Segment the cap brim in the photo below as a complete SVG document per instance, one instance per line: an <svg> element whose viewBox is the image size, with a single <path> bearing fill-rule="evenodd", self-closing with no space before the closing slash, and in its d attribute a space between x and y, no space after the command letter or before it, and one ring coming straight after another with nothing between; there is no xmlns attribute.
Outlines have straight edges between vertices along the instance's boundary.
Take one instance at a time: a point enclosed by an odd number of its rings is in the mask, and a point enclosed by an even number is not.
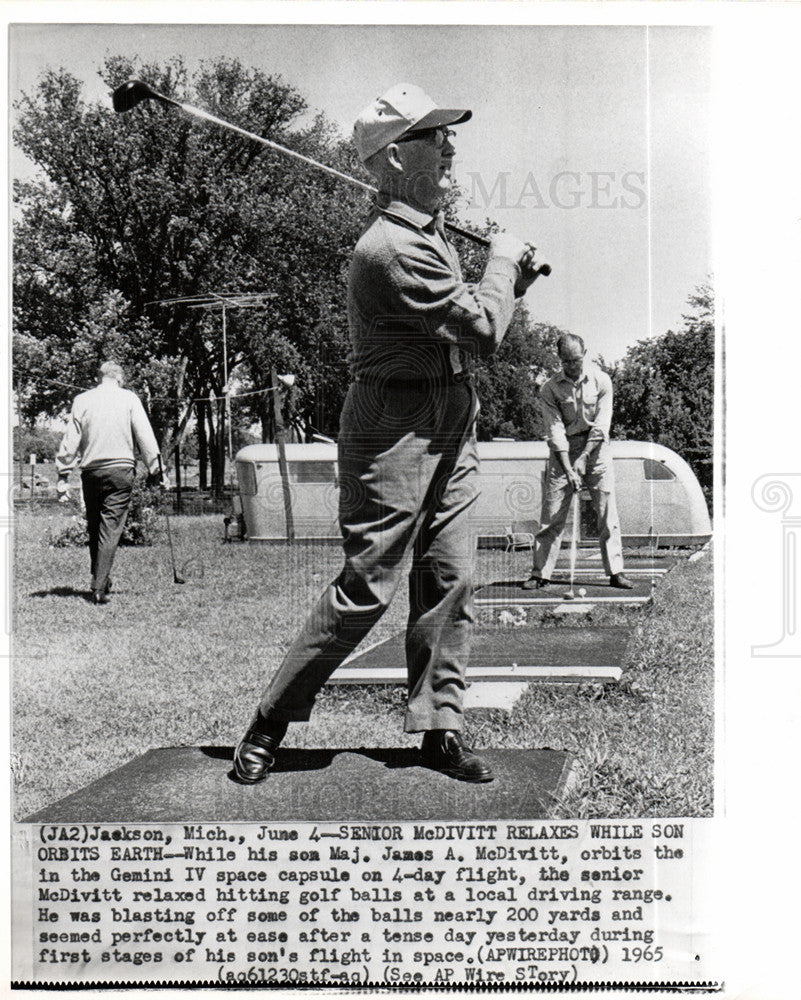
<svg viewBox="0 0 801 1000"><path fill-rule="evenodd" d="M472 116L472 111L464 109L444 109L436 108L429 112L422 118L405 130L405 134L451 125L463 123L469 120Z"/></svg>

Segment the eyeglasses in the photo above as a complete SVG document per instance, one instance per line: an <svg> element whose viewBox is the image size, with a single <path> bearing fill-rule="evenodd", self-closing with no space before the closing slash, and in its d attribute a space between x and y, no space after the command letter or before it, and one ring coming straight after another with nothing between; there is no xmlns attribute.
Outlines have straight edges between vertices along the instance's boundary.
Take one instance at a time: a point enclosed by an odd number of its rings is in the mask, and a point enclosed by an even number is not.
<svg viewBox="0 0 801 1000"><path fill-rule="evenodd" d="M433 128L409 132L399 137L395 142L400 143L423 139L427 141L432 140L436 148L441 148L456 134L454 130L442 127Z"/></svg>

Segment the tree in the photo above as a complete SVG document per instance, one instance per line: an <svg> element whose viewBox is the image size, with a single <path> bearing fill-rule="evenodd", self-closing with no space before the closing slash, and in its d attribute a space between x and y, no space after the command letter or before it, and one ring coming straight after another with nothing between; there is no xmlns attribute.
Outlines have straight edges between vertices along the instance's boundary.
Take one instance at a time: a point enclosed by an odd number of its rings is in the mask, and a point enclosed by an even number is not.
<svg viewBox="0 0 801 1000"><path fill-rule="evenodd" d="M31 428L20 426L15 426L12 433L13 445L13 461L24 463L28 461L30 454L35 454L40 462L54 462L63 435L58 431L42 426L35 426Z"/></svg>
<svg viewBox="0 0 801 1000"><path fill-rule="evenodd" d="M223 131L198 125L172 110L148 103L123 116L82 101L79 82L64 72L46 72L35 92L20 99L15 142L42 171L43 179L15 186L15 196L22 213L15 228L14 309L15 386L26 418L63 411L76 391L92 384L97 363L105 356L115 357L131 372L131 385L143 395L166 453L170 451L186 424L194 399L222 396L224 379L221 339L212 317L200 315L188 302L166 309L153 303L215 291L269 291L277 308L232 324L228 366L252 389L266 388L271 364L299 374L296 407L311 414L344 376L345 319L341 275L364 213L364 195ZM269 136L313 157L343 163L350 155L321 116L304 129L290 128L306 102L285 82L223 59L204 65L191 81L179 59L159 68L120 58L109 58L99 73L111 88L130 76L142 76L163 92L200 105L250 131ZM225 429L213 405L204 414L212 456L220 454ZM333 360L323 378L314 363L321 354Z"/></svg>
<svg viewBox="0 0 801 1000"><path fill-rule="evenodd" d="M619 437L652 441L665 445L683 456L692 467L710 503L712 494L714 367L714 301L711 285L705 284L698 287L688 298L692 311L683 316L684 326L680 332L668 331L659 337L638 341L612 371L615 396L613 434Z"/></svg>

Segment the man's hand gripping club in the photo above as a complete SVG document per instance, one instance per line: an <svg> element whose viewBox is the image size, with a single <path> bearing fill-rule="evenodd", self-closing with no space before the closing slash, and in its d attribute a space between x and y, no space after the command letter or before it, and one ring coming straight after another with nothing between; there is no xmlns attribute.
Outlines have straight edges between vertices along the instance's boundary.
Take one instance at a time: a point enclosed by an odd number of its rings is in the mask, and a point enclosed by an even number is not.
<svg viewBox="0 0 801 1000"><path fill-rule="evenodd" d="M515 296L520 298L540 274L540 269L547 263L534 246L509 233L502 232L493 235L490 242L490 256L500 256L513 260L520 270L520 274L514 286Z"/></svg>

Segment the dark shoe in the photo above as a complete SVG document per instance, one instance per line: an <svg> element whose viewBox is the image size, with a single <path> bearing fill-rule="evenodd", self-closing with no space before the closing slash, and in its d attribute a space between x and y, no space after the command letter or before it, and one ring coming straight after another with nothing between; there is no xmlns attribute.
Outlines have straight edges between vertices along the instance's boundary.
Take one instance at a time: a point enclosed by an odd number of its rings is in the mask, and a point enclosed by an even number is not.
<svg viewBox="0 0 801 1000"><path fill-rule="evenodd" d="M268 721L259 712L236 748L233 761L235 774L240 781L247 784L254 784L264 779L275 764L275 753L286 732L288 725L286 721Z"/></svg>
<svg viewBox="0 0 801 1000"><path fill-rule="evenodd" d="M108 604L110 599L106 590L96 590L92 592L91 599L93 604L98 605L103 605Z"/></svg>
<svg viewBox="0 0 801 1000"><path fill-rule="evenodd" d="M633 583L621 573L611 575L610 580L610 586L615 588L628 590L633 589Z"/></svg>
<svg viewBox="0 0 801 1000"><path fill-rule="evenodd" d="M105 586L105 593L109 595L112 591L112 578L108 577Z"/></svg>
<svg viewBox="0 0 801 1000"><path fill-rule="evenodd" d="M531 577L522 583L522 588L528 590L541 589L547 587L551 581L540 577L536 575L532 575Z"/></svg>
<svg viewBox="0 0 801 1000"><path fill-rule="evenodd" d="M435 730L425 732L421 747L421 754L424 765L462 781L475 782L487 782L493 780L493 774L490 767L475 754L463 741L461 732L448 730Z"/></svg>

